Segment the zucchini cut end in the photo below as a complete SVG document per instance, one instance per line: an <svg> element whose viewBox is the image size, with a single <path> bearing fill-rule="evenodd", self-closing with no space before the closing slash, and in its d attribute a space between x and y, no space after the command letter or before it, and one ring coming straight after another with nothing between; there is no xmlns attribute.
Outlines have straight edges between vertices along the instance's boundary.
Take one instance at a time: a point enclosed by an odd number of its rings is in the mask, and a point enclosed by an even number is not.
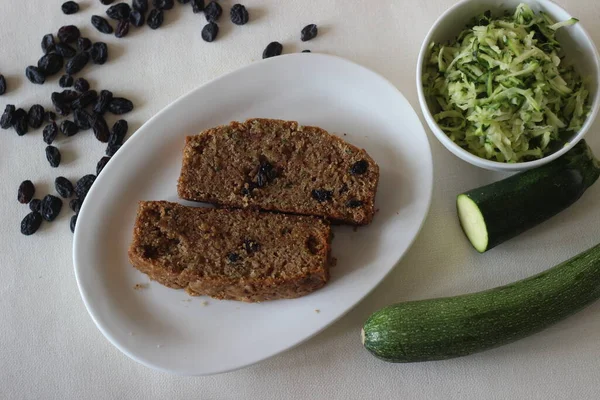
<svg viewBox="0 0 600 400"><path fill-rule="evenodd" d="M465 234L473 246L478 252L482 253L486 251L489 243L489 238L486 224L483 216L477 204L468 196L464 194L462 194L457 197L457 210L460 223Z"/></svg>

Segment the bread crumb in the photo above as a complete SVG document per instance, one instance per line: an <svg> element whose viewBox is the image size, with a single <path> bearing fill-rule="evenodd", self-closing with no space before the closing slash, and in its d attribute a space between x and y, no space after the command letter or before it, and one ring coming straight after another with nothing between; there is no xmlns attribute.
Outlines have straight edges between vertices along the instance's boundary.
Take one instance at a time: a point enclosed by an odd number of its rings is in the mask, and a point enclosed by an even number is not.
<svg viewBox="0 0 600 400"><path fill-rule="evenodd" d="M343 133L343 136L347 136L347 134L345 133Z"/></svg>
<svg viewBox="0 0 600 400"><path fill-rule="evenodd" d="M202 306L208 306L209 304L209 302L208 301L204 301L200 304L202 304Z"/></svg>
<svg viewBox="0 0 600 400"><path fill-rule="evenodd" d="M145 283L137 283L139 284L135 284L134 287L135 290L140 290L147 289L149 286L149 284Z"/></svg>
<svg viewBox="0 0 600 400"><path fill-rule="evenodd" d="M315 309L316 314L317 313L320 313L320 309Z"/></svg>

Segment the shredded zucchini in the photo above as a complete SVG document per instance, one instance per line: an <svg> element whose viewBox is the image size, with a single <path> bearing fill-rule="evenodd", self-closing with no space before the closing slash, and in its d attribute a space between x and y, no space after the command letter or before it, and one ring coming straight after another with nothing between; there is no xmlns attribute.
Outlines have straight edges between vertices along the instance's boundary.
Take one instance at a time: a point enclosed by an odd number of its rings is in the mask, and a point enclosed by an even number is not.
<svg viewBox="0 0 600 400"><path fill-rule="evenodd" d="M560 56L560 45L555 38L555 30L578 23L576 18L557 23L543 12L535 13L527 4L520 4L512 14L494 20L489 11L478 17L451 44L432 43L429 48L430 53L423 79L426 95L439 106L440 111L433 116L442 130L455 142L475 155L494 161L514 163L538 159L562 146L584 123L589 112L588 101L589 94L580 77L573 68L564 65Z"/></svg>

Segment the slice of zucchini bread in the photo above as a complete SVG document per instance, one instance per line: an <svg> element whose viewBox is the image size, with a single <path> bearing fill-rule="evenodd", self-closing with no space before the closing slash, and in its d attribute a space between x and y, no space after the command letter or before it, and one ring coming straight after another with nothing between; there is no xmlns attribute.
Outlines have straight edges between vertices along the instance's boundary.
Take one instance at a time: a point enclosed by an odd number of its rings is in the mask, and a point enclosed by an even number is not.
<svg viewBox="0 0 600 400"><path fill-rule="evenodd" d="M297 122L266 119L251 119L243 123L235 122L204 131L197 135L186 138L181 172L178 183L178 193L181 198L194 201L206 202L234 208L251 208L324 217L333 221L357 225L370 224L375 212L375 197L379 176L379 167L366 152L319 128L300 126Z"/></svg>
<svg viewBox="0 0 600 400"><path fill-rule="evenodd" d="M265 213L249 210L236 210L186 207L178 204L164 201L140 202L131 245L129 249L129 258L134 267L146 274L153 280L172 288L183 288L191 295L207 295L215 298L255 302L275 299L300 297L322 287L329 280L330 226L317 217Z"/></svg>

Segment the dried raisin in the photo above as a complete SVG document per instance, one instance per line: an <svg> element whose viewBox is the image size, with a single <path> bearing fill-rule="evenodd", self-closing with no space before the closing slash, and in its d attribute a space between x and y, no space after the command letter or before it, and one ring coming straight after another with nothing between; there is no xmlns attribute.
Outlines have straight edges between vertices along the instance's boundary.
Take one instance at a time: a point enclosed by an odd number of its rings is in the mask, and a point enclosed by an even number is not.
<svg viewBox="0 0 600 400"><path fill-rule="evenodd" d="M107 156L103 156L98 162L96 168L96 175L99 175L111 158Z"/></svg>
<svg viewBox="0 0 600 400"><path fill-rule="evenodd" d="M0 95L3 95L6 91L7 86L6 83L5 77L1 74L0 75Z"/></svg>
<svg viewBox="0 0 600 400"><path fill-rule="evenodd" d="M95 102L98 96L96 91L94 90L88 90L80 95L78 98L71 103L71 108L73 109L84 108L91 104Z"/></svg>
<svg viewBox="0 0 600 400"><path fill-rule="evenodd" d="M74 188L72 182L68 179L64 177L60 176L55 179L55 188L57 192L61 197L65 198L69 198L73 195L74 191Z"/></svg>
<svg viewBox="0 0 600 400"><path fill-rule="evenodd" d="M121 20L129 18L129 15L131 10L130 6L126 3L119 3L110 7L106 10L106 14L112 19L119 20Z"/></svg>
<svg viewBox="0 0 600 400"><path fill-rule="evenodd" d="M283 48L282 44L278 42L272 42L267 45L268 46L264 49L262 57L263 59L281 55L282 54Z"/></svg>
<svg viewBox="0 0 600 400"><path fill-rule="evenodd" d="M96 178L96 176L92 174L88 174L79 179L75 186L75 192L78 198L82 200L86 197Z"/></svg>
<svg viewBox="0 0 600 400"><path fill-rule="evenodd" d="M41 206L41 215L43 219L50 222L54 220L59 214L62 208L63 203L61 199L55 196L51 195L47 195L42 199Z"/></svg>
<svg viewBox="0 0 600 400"><path fill-rule="evenodd" d="M12 126L12 120L14 113L16 109L14 105L10 104L6 105L5 109L0 119L0 127L3 129L7 129Z"/></svg>
<svg viewBox="0 0 600 400"><path fill-rule="evenodd" d="M302 49L302 53L311 53L311 50L307 49L303 50Z"/></svg>
<svg viewBox="0 0 600 400"><path fill-rule="evenodd" d="M72 1L68 1L64 3L63 3L61 7L63 13L68 15L73 14L79 11L79 6L76 2Z"/></svg>
<svg viewBox="0 0 600 400"><path fill-rule="evenodd" d="M91 123L92 125L93 118L88 112L83 109L79 108L81 109L76 109L74 112L74 122L80 130L86 130L91 128Z"/></svg>
<svg viewBox="0 0 600 400"><path fill-rule="evenodd" d="M77 221L78 215L76 214L77 215L73 215L70 220L70 231L74 233Z"/></svg>
<svg viewBox="0 0 600 400"><path fill-rule="evenodd" d="M31 200L33 197L35 193L35 187L33 183L29 180L24 180L19 186L18 191L18 195L17 197L19 202L23 204L28 204Z"/></svg>
<svg viewBox="0 0 600 400"><path fill-rule="evenodd" d="M114 146L118 145L120 146L123 142L127 133L128 129L128 125L127 121L121 119L116 122L115 123L112 128L111 131L108 142L109 144Z"/></svg>
<svg viewBox="0 0 600 400"><path fill-rule="evenodd" d="M53 75L57 73L62 69L64 60L62 56L54 53L50 53L43 56L39 59L37 64L39 69L46 75L44 76L49 76Z"/></svg>
<svg viewBox="0 0 600 400"><path fill-rule="evenodd" d="M309 24L302 29L301 34L301 41L305 42L310 40L316 37L318 33L318 30L317 25L313 24Z"/></svg>
<svg viewBox="0 0 600 400"><path fill-rule="evenodd" d="M61 92L60 93L61 98L68 104L70 104L79 97L79 93L73 90L67 89L66 89Z"/></svg>
<svg viewBox="0 0 600 400"><path fill-rule="evenodd" d="M86 51L90 49L92 45L92 43L90 39L83 37L81 37L77 39L77 47L79 51Z"/></svg>
<svg viewBox="0 0 600 400"><path fill-rule="evenodd" d="M70 109L67 103L63 98L60 93L56 92L53 92L51 96L51 100L54 106L57 113L64 116L69 114L70 113Z"/></svg>
<svg viewBox="0 0 600 400"><path fill-rule="evenodd" d="M177 1L181 4L186 4L190 2L190 0L179 0Z"/></svg>
<svg viewBox="0 0 600 400"><path fill-rule="evenodd" d="M55 43L53 34L47 34L43 36L41 43L41 47L45 55L46 54L47 54L54 50L55 46Z"/></svg>
<svg viewBox="0 0 600 400"><path fill-rule="evenodd" d="M144 25L145 21L145 17L143 13L137 10L132 10L130 14L129 20L131 24L137 27L140 27Z"/></svg>
<svg viewBox="0 0 600 400"><path fill-rule="evenodd" d="M122 145L120 144L114 144L108 143L107 147L105 152L106 156L111 157L115 155L117 151L121 148Z"/></svg>
<svg viewBox="0 0 600 400"><path fill-rule="evenodd" d="M76 213L79 213L82 203L82 200L78 198L73 198L75 199L71 199L69 203L69 207Z"/></svg>
<svg viewBox="0 0 600 400"><path fill-rule="evenodd" d="M240 260L242 258L238 255L240 254L234 253L232 252L227 255L227 259L230 263L234 263Z"/></svg>
<svg viewBox="0 0 600 400"><path fill-rule="evenodd" d="M91 18L91 22L94 27L100 32L105 34L109 34L113 33L113 28L110 24L106 19L102 17L97 15L93 15Z"/></svg>
<svg viewBox="0 0 600 400"><path fill-rule="evenodd" d="M123 98L118 97L114 97L110 102L108 106L108 110L112 113L118 115L122 114L127 113L133 110L133 104L130 100Z"/></svg>
<svg viewBox="0 0 600 400"><path fill-rule="evenodd" d="M34 234L38 230L41 225L42 221L42 216L37 212L31 212L22 220L20 229L22 234L28 236Z"/></svg>
<svg viewBox="0 0 600 400"><path fill-rule="evenodd" d="M352 166L350 170L351 173L355 175L361 175L367 172L368 168L368 162L365 160L361 160L356 162L352 165Z"/></svg>
<svg viewBox="0 0 600 400"><path fill-rule="evenodd" d="M63 88L70 87L73 85L73 78L71 75L65 74L61 76L59 80L59 86Z"/></svg>
<svg viewBox="0 0 600 400"><path fill-rule="evenodd" d="M97 42L92 45L89 53L91 58L94 63L100 65L104 64L107 60L108 56L108 48L105 42Z"/></svg>
<svg viewBox="0 0 600 400"><path fill-rule="evenodd" d="M28 124L31 128L35 129L39 128L42 124L43 122L45 109L40 105L38 104L32 106L29 110L28 115Z"/></svg>
<svg viewBox="0 0 600 400"><path fill-rule="evenodd" d="M108 142L109 137L110 135L108 126L104 118L100 115L95 115L92 124L92 128L95 136L97 140L104 143Z"/></svg>
<svg viewBox="0 0 600 400"><path fill-rule="evenodd" d="M142 13L143 15L147 10L148 12L148 0L133 0L133 3L132 1L131 5L135 11L136 10Z"/></svg>
<svg viewBox="0 0 600 400"><path fill-rule="evenodd" d="M191 0L192 2L192 9L195 14L199 13L203 11L205 7L205 3L204 0Z"/></svg>
<svg viewBox="0 0 600 400"><path fill-rule="evenodd" d="M28 131L28 115L26 111L20 108L13 113L11 120L12 126L15 130L18 135L21 136L25 135Z"/></svg>
<svg viewBox="0 0 600 400"><path fill-rule="evenodd" d="M72 25L68 25L60 28L57 34L57 35L59 39L62 43L71 43L76 41L80 36L80 31L76 26Z"/></svg>
<svg viewBox="0 0 600 400"><path fill-rule="evenodd" d="M164 14L162 10L156 9L152 9L149 14L147 19L147 23L150 28L154 30L159 28L162 24L164 20Z"/></svg>
<svg viewBox="0 0 600 400"><path fill-rule="evenodd" d="M359 200L355 199L350 199L352 200L348 200L345 205L350 208L357 208L362 206L363 204L363 202Z"/></svg>
<svg viewBox="0 0 600 400"><path fill-rule="evenodd" d="M46 111L44 114L44 121L47 122L52 122L56 120L56 115L54 112L50 111Z"/></svg>
<svg viewBox="0 0 600 400"><path fill-rule="evenodd" d="M222 7L216 1L212 1L206 5L204 9L205 16L207 21L210 22L216 22L220 17L222 13Z"/></svg>
<svg viewBox="0 0 600 400"><path fill-rule="evenodd" d="M76 50L72 47L69 45L65 43L59 43L55 45L55 53L65 58L71 58L77 54Z"/></svg>
<svg viewBox="0 0 600 400"><path fill-rule="evenodd" d="M29 207L32 212L40 212L41 208L41 200L39 199L32 199L29 203Z"/></svg>
<svg viewBox="0 0 600 400"><path fill-rule="evenodd" d="M53 146L47 146L45 150L46 156L47 159L51 166L55 168L58 167L61 161L61 154L58 148L57 148Z"/></svg>
<svg viewBox="0 0 600 400"><path fill-rule="evenodd" d="M72 75L77 73L81 71L85 66L88 62L91 56L86 52L82 52L77 54L65 64L65 72Z"/></svg>
<svg viewBox="0 0 600 400"><path fill-rule="evenodd" d="M201 32L201 35L204 41L209 42L211 42L215 40L218 34L219 30L218 26L215 22L210 22L204 26Z"/></svg>
<svg viewBox="0 0 600 400"><path fill-rule="evenodd" d="M115 35L117 38L121 38L127 35L129 31L129 28L130 24L129 20L120 20L116 26Z"/></svg>
<svg viewBox="0 0 600 400"><path fill-rule="evenodd" d="M73 136L79 132L79 129L77 124L72 121L68 120L63 120L60 127L62 133L66 136L69 137Z"/></svg>
<svg viewBox="0 0 600 400"><path fill-rule="evenodd" d="M260 244L254 241L255 240L246 239L245 241L244 239L243 247L245 251L249 254L251 254L257 252L260 248Z"/></svg>
<svg viewBox="0 0 600 400"><path fill-rule="evenodd" d="M249 15L247 10L244 5L238 4L236 4L231 8L230 13L230 18L233 23L237 25L242 25L246 24L249 20Z"/></svg>
<svg viewBox="0 0 600 400"><path fill-rule="evenodd" d="M33 66L28 66L26 69L26 76L30 82L34 83L35 84L43 84L45 81L45 76L42 70L37 67Z"/></svg>
<svg viewBox="0 0 600 400"><path fill-rule="evenodd" d="M168 10L172 9L174 5L174 1L172 0L152 0L153 6L158 9L163 10Z"/></svg>
<svg viewBox="0 0 600 400"><path fill-rule="evenodd" d="M109 105L112 100L113 96L112 92L111 92L107 90L102 90L100 93L95 105L94 104L93 110L95 113L100 114L104 114L108 109Z"/></svg>
<svg viewBox="0 0 600 400"><path fill-rule="evenodd" d="M100 3L104 5L109 5L113 3L115 1L113 0L100 0Z"/></svg>
<svg viewBox="0 0 600 400"><path fill-rule="evenodd" d="M81 93L84 92L88 91L90 87L89 82L85 79L80 77L75 80L73 86L75 90Z"/></svg>
<svg viewBox="0 0 600 400"><path fill-rule="evenodd" d="M324 189L313 189L311 193L312 197L319 202L331 201L333 195L333 191L331 191Z"/></svg>
<svg viewBox="0 0 600 400"><path fill-rule="evenodd" d="M44 130L43 131L43 139L46 144L50 145L56 139L59 130L57 125L53 120L53 122L45 126Z"/></svg>

